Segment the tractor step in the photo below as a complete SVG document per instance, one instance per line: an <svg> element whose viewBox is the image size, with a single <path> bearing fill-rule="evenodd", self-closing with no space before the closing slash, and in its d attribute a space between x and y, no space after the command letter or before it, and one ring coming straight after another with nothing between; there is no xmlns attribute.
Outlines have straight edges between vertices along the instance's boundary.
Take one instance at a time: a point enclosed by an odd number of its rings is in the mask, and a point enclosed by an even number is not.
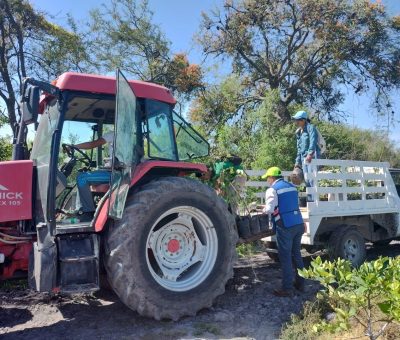
<svg viewBox="0 0 400 340"><path fill-rule="evenodd" d="M95 284L81 284L79 285L70 285L62 287L61 291L64 293L69 294L76 294L84 292L86 293L95 292L99 290L99 286Z"/></svg>
<svg viewBox="0 0 400 340"><path fill-rule="evenodd" d="M56 229L56 233L57 235L66 234L83 233L87 232L91 233L94 232L94 228L90 225L90 222L84 222L86 223L70 224L57 224Z"/></svg>
<svg viewBox="0 0 400 340"><path fill-rule="evenodd" d="M77 293L98 291L99 287L99 247L98 234L70 234L58 235L57 241L58 245L59 281L58 283L61 291L67 293Z"/></svg>

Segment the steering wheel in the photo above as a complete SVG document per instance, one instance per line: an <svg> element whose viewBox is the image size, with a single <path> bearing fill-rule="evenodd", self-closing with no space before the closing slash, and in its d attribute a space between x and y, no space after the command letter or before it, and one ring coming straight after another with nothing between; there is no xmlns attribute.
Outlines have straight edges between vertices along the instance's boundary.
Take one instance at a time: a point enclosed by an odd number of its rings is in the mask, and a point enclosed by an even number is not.
<svg viewBox="0 0 400 340"><path fill-rule="evenodd" d="M80 149L73 145L67 144L62 144L62 147L65 152L70 158L74 158L78 160L79 161L83 162L86 166L90 167L92 163L92 162L89 156L84 152ZM80 158L76 158L75 155L75 151L79 153L82 157Z"/></svg>

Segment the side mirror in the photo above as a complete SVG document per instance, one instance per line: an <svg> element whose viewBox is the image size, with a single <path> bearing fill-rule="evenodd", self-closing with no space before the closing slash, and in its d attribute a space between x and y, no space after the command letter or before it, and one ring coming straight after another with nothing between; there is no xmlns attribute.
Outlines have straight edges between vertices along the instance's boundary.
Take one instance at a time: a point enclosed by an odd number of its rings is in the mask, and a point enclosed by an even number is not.
<svg viewBox="0 0 400 340"><path fill-rule="evenodd" d="M21 103L22 113L22 119L26 125L37 122L39 109L40 94L40 90L38 86L33 86L26 84L24 90Z"/></svg>

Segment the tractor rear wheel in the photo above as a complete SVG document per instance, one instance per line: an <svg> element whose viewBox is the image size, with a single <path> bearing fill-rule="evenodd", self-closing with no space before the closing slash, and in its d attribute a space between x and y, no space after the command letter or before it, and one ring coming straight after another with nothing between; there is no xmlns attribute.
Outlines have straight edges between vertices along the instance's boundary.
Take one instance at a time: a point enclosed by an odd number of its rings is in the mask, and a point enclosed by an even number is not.
<svg viewBox="0 0 400 340"><path fill-rule="evenodd" d="M123 303L140 314L157 319L171 319L176 320L187 315L195 315L200 309L211 306L215 298L224 292L226 283L233 275L233 266L236 259L236 243L238 238L234 219L224 201L209 187L195 180L175 177L165 177L146 184L130 196L127 201L123 218L108 229L105 242L105 264L110 284Z"/></svg>

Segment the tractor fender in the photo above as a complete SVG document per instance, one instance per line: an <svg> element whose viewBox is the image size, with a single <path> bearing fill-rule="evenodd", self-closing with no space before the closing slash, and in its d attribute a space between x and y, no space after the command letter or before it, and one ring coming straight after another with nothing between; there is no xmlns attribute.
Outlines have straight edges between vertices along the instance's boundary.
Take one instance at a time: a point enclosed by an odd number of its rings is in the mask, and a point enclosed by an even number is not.
<svg viewBox="0 0 400 340"><path fill-rule="evenodd" d="M153 160L155 161L146 161L136 166L130 185L131 188L140 182L147 175L152 172L156 172L160 176L174 175L179 176L184 176L193 173L199 173L203 174L208 171L206 165L197 163ZM100 209L96 213L93 223L96 232L101 232L103 229L108 219L108 212L109 200L108 198L102 202Z"/></svg>

